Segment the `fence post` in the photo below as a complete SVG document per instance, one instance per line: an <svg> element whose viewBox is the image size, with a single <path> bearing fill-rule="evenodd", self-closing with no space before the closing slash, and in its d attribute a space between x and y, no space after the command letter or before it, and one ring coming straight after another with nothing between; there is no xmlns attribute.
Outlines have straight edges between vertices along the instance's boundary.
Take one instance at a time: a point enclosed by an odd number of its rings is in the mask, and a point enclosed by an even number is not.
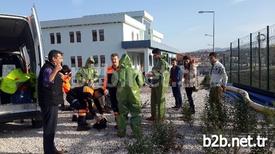
<svg viewBox="0 0 275 154"><path fill-rule="evenodd" d="M258 77L259 81L259 88L261 88L261 35L259 31L258 33L258 59L259 73L259 79Z"/></svg>
<svg viewBox="0 0 275 154"><path fill-rule="evenodd" d="M267 57L267 89L269 92L270 88L270 65L269 67L270 63L270 57L269 59L270 53L270 52L269 48L270 50L269 45L269 26L267 26L267 31L266 40L267 42L266 43Z"/></svg>
<svg viewBox="0 0 275 154"><path fill-rule="evenodd" d="M230 72L229 76L230 74L229 79L232 84L232 41L230 44L230 71L229 74Z"/></svg>
<svg viewBox="0 0 275 154"><path fill-rule="evenodd" d="M237 73L238 84L240 84L240 40L238 37L238 75Z"/></svg>
<svg viewBox="0 0 275 154"><path fill-rule="evenodd" d="M250 33L250 87L252 87L252 64L253 66L252 61L252 47L253 49L252 44L252 33Z"/></svg>

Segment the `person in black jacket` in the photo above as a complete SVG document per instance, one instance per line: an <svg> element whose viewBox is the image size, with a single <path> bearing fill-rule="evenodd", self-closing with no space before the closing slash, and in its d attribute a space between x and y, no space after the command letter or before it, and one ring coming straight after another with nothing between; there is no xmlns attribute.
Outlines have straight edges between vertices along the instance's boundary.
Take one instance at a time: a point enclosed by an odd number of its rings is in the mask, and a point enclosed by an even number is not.
<svg viewBox="0 0 275 154"><path fill-rule="evenodd" d="M42 114L43 130L43 143L44 153L47 154L56 154L63 153L62 151L58 151L55 146L54 139L56 130L58 114L58 105L63 103L63 95L62 86L63 82L62 79L62 75L59 70L63 69L61 65L63 61L63 54L61 51L55 50L51 50L48 55L48 59L43 66L40 71L38 79L38 99Z"/></svg>
<svg viewBox="0 0 275 154"><path fill-rule="evenodd" d="M182 97L181 93L182 79L182 72L180 68L177 64L176 58L173 58L172 61L172 68L170 70L170 86L172 86L172 91L175 98L175 106L172 108L177 109L178 109L182 107Z"/></svg>

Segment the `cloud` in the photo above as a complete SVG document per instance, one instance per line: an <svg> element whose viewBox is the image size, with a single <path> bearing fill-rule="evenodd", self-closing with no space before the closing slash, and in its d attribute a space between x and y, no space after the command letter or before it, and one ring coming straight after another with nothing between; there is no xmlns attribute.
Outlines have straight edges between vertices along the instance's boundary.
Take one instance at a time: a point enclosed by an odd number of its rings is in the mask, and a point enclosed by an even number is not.
<svg viewBox="0 0 275 154"><path fill-rule="evenodd" d="M83 4L84 0L71 0L73 6L79 6Z"/></svg>
<svg viewBox="0 0 275 154"><path fill-rule="evenodd" d="M193 26L188 28L184 31L187 32L192 32L196 31L202 27L200 26Z"/></svg>
<svg viewBox="0 0 275 154"><path fill-rule="evenodd" d="M270 24L267 23L251 23L247 24L240 25L236 27L235 26L235 31L237 31L241 33L244 33L248 35L250 33L256 32L265 28L266 28L266 26Z"/></svg>
<svg viewBox="0 0 275 154"><path fill-rule="evenodd" d="M233 2L231 3L236 4L241 3L245 1L249 1L247 0L233 0Z"/></svg>

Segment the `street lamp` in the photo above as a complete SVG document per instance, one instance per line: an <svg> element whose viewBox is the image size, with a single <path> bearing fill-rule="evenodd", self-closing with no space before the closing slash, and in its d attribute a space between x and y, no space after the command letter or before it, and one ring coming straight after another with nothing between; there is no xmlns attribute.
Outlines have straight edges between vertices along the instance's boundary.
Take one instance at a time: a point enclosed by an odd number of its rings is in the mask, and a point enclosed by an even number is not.
<svg viewBox="0 0 275 154"><path fill-rule="evenodd" d="M203 13L212 13L213 15L213 36L212 34L213 40L213 52L215 52L215 11L199 11L198 13L202 14Z"/></svg>
<svg viewBox="0 0 275 154"><path fill-rule="evenodd" d="M206 36L213 37L213 35L209 34L203 34Z"/></svg>

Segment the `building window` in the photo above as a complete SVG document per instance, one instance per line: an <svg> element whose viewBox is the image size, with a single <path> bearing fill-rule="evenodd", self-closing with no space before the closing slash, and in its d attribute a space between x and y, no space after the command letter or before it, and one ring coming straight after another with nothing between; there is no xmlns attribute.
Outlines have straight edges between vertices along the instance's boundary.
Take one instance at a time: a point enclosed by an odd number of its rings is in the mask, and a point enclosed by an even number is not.
<svg viewBox="0 0 275 154"><path fill-rule="evenodd" d="M132 40L134 40L134 32L132 32Z"/></svg>
<svg viewBox="0 0 275 154"><path fill-rule="evenodd" d="M56 33L57 43L58 44L62 43L61 42L61 33Z"/></svg>
<svg viewBox="0 0 275 154"><path fill-rule="evenodd" d="M105 30L101 29L99 31L99 39L100 41L104 41L104 31Z"/></svg>
<svg viewBox="0 0 275 154"><path fill-rule="evenodd" d="M75 56L71 56L71 67L75 67L76 65L76 61Z"/></svg>
<svg viewBox="0 0 275 154"><path fill-rule="evenodd" d="M169 57L168 59L170 65L172 61L170 60L173 58Z"/></svg>
<svg viewBox="0 0 275 154"><path fill-rule="evenodd" d="M101 67L105 67L105 55L100 55L100 59L101 65L100 63Z"/></svg>
<svg viewBox="0 0 275 154"><path fill-rule="evenodd" d="M77 56L77 59L78 67L82 67L82 56Z"/></svg>
<svg viewBox="0 0 275 154"><path fill-rule="evenodd" d="M70 38L70 43L74 43L74 32L69 32Z"/></svg>
<svg viewBox="0 0 275 154"><path fill-rule="evenodd" d="M97 30L92 30L92 39L94 42L97 41Z"/></svg>
<svg viewBox="0 0 275 154"><path fill-rule="evenodd" d="M152 55L149 55L149 65L152 66Z"/></svg>
<svg viewBox="0 0 275 154"><path fill-rule="evenodd" d="M98 56L96 55L93 56L95 62L94 65L96 67L98 67L99 61Z"/></svg>
<svg viewBox="0 0 275 154"><path fill-rule="evenodd" d="M139 39L139 35L137 33L136 38L138 41Z"/></svg>
<svg viewBox="0 0 275 154"><path fill-rule="evenodd" d="M55 44L55 38L54 33L50 33L50 40L51 44Z"/></svg>
<svg viewBox="0 0 275 154"><path fill-rule="evenodd" d="M77 42L81 42L81 33L82 32L78 31L76 32Z"/></svg>

